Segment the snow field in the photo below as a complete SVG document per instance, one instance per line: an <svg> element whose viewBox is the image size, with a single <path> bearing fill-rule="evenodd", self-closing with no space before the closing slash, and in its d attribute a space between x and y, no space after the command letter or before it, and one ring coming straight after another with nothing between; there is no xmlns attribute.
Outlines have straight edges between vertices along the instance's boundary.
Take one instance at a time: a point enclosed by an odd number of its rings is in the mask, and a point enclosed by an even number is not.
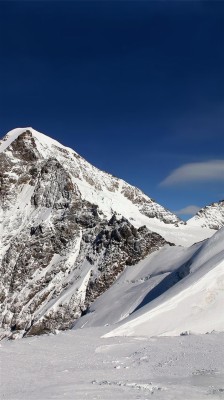
<svg viewBox="0 0 224 400"><path fill-rule="evenodd" d="M94 400L130 400L135 399L144 400L153 398L160 400L186 400L219 399L223 398L224 388L224 363L223 334L216 334L192 336L150 338L131 337L101 339L108 328L92 328L83 330L71 331L54 335L34 337L12 342L8 341L1 342L0 352L1 358L1 375L0 398L10 400L50 400L54 399L79 400L89 399Z"/></svg>

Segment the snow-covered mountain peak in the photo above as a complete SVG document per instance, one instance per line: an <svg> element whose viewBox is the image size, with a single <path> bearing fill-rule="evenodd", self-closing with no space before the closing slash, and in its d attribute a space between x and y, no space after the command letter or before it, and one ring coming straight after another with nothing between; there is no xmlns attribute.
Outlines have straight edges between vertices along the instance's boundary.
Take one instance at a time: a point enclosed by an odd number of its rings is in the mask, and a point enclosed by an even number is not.
<svg viewBox="0 0 224 400"><path fill-rule="evenodd" d="M136 188L94 167L72 150L66 147L31 128L17 128L7 134L0 144L0 181L1 185L0 208L0 271L1 275L0 286L0 303L2 335L20 337L24 334L38 334L71 327L75 319L79 317L91 301L108 288L127 265L134 264L151 252L168 242L158 234L141 227L153 219L161 226L175 226L178 218L153 201Z"/></svg>
<svg viewBox="0 0 224 400"><path fill-rule="evenodd" d="M124 181L98 169L90 164L80 156L73 150L60 144L60 143L37 131L30 127L26 128L18 128L10 131L0 143L0 152L7 154L7 159L12 161L16 158L27 158L29 153L30 161L36 164L48 159L55 158L71 177L73 184L78 186L82 198L98 206L101 211L109 218L115 213L127 218L136 226L146 225L150 229L162 234L163 232L156 230L161 228L164 232L164 236L166 237L167 227L172 227L183 222L175 215L168 210L158 204L147 196L140 190L130 185ZM173 238L168 235L166 239L172 241Z"/></svg>
<svg viewBox="0 0 224 400"><path fill-rule="evenodd" d="M206 206L197 212L195 216L186 222L190 226L196 226L194 225L200 226L204 228L208 228L217 230L221 228L224 224L224 200L222 200L218 202L215 202L207 206Z"/></svg>
<svg viewBox="0 0 224 400"><path fill-rule="evenodd" d="M7 149L11 144L12 142L18 138L18 136L25 132L26 130L30 130L33 128L15 128L7 133L0 141L0 153L1 153Z"/></svg>
<svg viewBox="0 0 224 400"><path fill-rule="evenodd" d="M215 232L208 227L202 230L200 223L193 223L187 224L180 220L177 216L154 201L137 188L130 185L126 182L98 169L89 163L72 149L64 146L57 141L41 133L30 127L25 128L17 128L9 132L0 143L0 157L1 168L4 173L4 182L6 194L4 201L5 206L10 207L12 200L15 204L20 203L22 194L16 199L20 193L30 193L31 199L35 185L41 177L43 168L50 167L54 176L53 164L52 160L56 160L62 173L68 175L74 190L79 193L82 200L90 203L97 207L100 212L99 214L109 219L114 214L125 217L137 228L145 224L149 229L162 235L167 241L182 245L187 246L211 236ZM26 199L29 205L29 198Z"/></svg>
<svg viewBox="0 0 224 400"><path fill-rule="evenodd" d="M54 150L55 146L57 148L64 149L68 152L71 152L77 154L75 151L63 145L54 139L36 130L31 127L25 127L23 128L16 128L8 132L3 138L0 142L0 153L5 150L21 135L28 135L34 139L38 147L38 144L43 146L44 147L49 149ZM43 152L43 147L42 150Z"/></svg>

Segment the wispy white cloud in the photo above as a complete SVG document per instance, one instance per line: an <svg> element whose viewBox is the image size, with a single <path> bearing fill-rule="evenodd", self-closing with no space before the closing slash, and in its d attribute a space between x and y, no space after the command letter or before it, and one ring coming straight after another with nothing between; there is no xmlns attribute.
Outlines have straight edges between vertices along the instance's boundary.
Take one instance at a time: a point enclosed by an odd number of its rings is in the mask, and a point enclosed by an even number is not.
<svg viewBox="0 0 224 400"><path fill-rule="evenodd" d="M186 206L186 207L174 212L177 215L195 215L200 209L201 208L195 205L188 205L190 206Z"/></svg>
<svg viewBox="0 0 224 400"><path fill-rule="evenodd" d="M224 181L224 160L212 160L210 161L185 164L172 171L171 174L166 177L160 184L160 186L172 186L177 185L183 183L206 182L219 181Z"/></svg>

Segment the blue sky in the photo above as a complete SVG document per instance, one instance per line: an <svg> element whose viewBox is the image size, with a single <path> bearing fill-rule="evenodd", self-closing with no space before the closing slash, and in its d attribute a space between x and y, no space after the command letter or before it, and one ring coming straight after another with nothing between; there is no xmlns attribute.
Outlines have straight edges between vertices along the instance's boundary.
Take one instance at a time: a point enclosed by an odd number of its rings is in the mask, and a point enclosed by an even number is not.
<svg viewBox="0 0 224 400"><path fill-rule="evenodd" d="M115 175L142 189L145 193L173 211L181 211L182 217L185 208L191 206L201 206L224 198L224 2L178 1L89 1L0 1L0 106L1 136L14 127L31 126L73 148L94 165ZM196 209L187 208L187 214Z"/></svg>

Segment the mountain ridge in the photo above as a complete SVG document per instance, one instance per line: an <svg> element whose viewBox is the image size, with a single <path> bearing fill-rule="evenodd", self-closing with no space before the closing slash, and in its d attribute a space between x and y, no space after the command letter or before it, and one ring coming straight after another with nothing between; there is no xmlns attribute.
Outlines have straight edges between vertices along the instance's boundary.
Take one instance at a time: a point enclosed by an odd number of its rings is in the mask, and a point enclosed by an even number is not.
<svg viewBox="0 0 224 400"><path fill-rule="evenodd" d="M70 168L73 181L79 188L82 197L86 200L98 205L107 217L110 219L114 212L121 216L126 216L137 228L144 224L150 229L164 236L168 241L177 242L177 244L186 245L193 244L195 240L191 236L191 232L185 229L185 225L190 221L190 227L195 230L195 236L202 240L211 235L214 231L206 232L205 228L201 237L197 231L197 227L200 227L200 223L195 222L192 218L186 222L183 221L172 212L160 205L150 198L140 190L121 179L115 177L109 173L101 171L87 162L87 161L72 149L63 145L51 138L31 128L16 128L8 133L0 143L0 153L6 150L19 136L25 132L29 132L34 139L37 148L43 158L52 157L52 151L56 158L64 164L68 171ZM174 230L168 228L177 225L183 227L183 234L186 238L189 232L189 239L184 238L182 243L180 236L176 235ZM209 224L203 227L210 229ZM100 200L99 193L103 193ZM110 195L113 191L113 196Z"/></svg>
<svg viewBox="0 0 224 400"><path fill-rule="evenodd" d="M73 157L76 156L76 164L77 170L80 170L80 164L84 171L79 177L80 178L94 188L94 178L98 178L97 186L100 190L100 179L102 183L102 186L111 191L114 189L119 189L116 191L123 191L124 197L128 198L132 197L133 201L137 202L137 196L141 196L140 202L144 203L149 200L151 206L156 203L157 209L153 211L164 215L164 222L175 224L181 222L180 218L178 217L170 211L159 205L151 199L140 190L133 186L128 184L123 180L113 176L112 174L102 171L88 163L84 158L79 155L73 150L60 144L60 143L52 139L41 133L36 131L32 128L18 128L11 131L5 136L5 140L2 140L0 146L0 152L5 150L20 136L26 132L30 134L34 138L38 151L45 157L49 155L49 150L52 146L54 151L59 151L54 155L65 161L67 155L67 162L71 161L69 155ZM77 171L72 170L73 176L77 179ZM87 195L85 188L82 188L84 196ZM134 193L130 193L130 187ZM147 210L143 210L142 213L147 212Z"/></svg>
<svg viewBox="0 0 224 400"><path fill-rule="evenodd" d="M211 203L211 204L207 205L198 211L195 216L194 216L186 222L190 225L193 224L198 224L202 226L203 227L205 227L217 230L221 228L224 224L224 200L219 200L221 201Z"/></svg>

